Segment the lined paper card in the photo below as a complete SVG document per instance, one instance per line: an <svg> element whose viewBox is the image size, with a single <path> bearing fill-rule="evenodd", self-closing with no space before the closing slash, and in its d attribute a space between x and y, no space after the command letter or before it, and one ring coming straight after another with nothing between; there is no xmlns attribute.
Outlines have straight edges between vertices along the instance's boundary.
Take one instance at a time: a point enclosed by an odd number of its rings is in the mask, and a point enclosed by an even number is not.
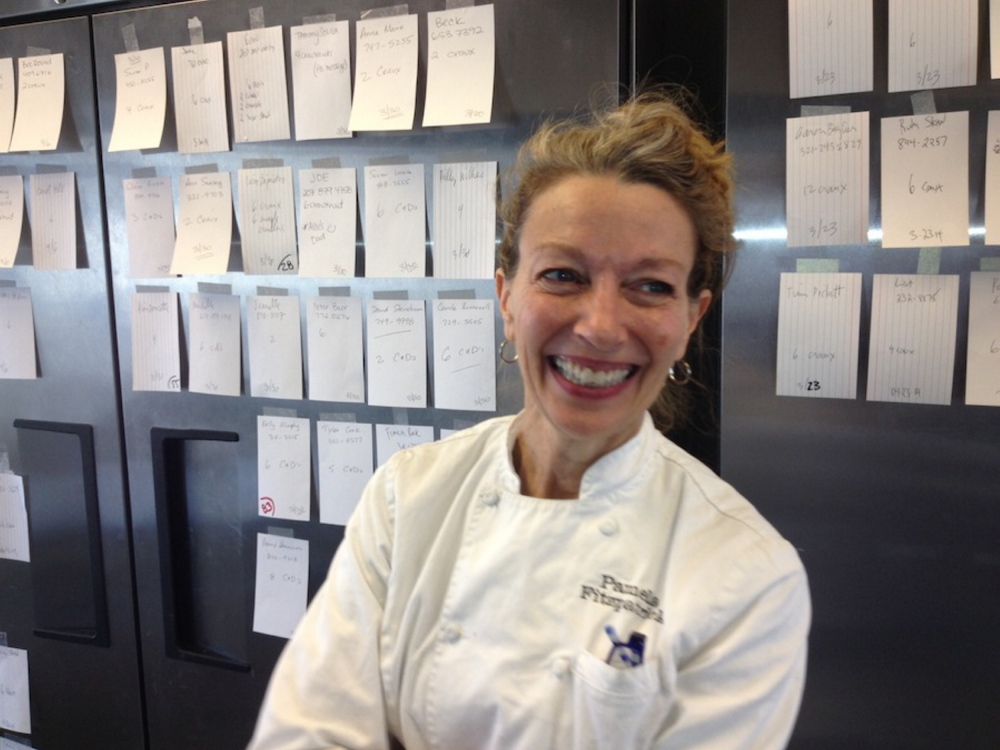
<svg viewBox="0 0 1000 750"><path fill-rule="evenodd" d="M299 275L306 277L354 277L356 272L357 207L356 172L354 168L317 168L299 170Z"/></svg>
<svg viewBox="0 0 1000 750"><path fill-rule="evenodd" d="M495 205L497 162L434 164L432 182L433 188L434 276L440 278L493 279L495 261L496 209Z"/></svg>
<svg viewBox="0 0 1000 750"><path fill-rule="evenodd" d="M789 246L804 246L862 244L867 242L869 215L869 112L788 118L786 126L786 207Z"/></svg>
<svg viewBox="0 0 1000 750"><path fill-rule="evenodd" d="M41 270L67 270L77 268L77 240L75 186L75 175L72 171L30 175L29 180L31 239L34 268Z"/></svg>
<svg viewBox="0 0 1000 750"><path fill-rule="evenodd" d="M284 417L257 415L259 515L274 518L304 521L310 520L311 435L309 418Z"/></svg>
<svg viewBox="0 0 1000 750"><path fill-rule="evenodd" d="M309 541L276 534L258 533L253 625L253 631L278 637L290 638L296 626L305 614L308 598L308 581Z"/></svg>
<svg viewBox="0 0 1000 750"><path fill-rule="evenodd" d="M359 298L344 296L322 296L306 298L309 399L314 400L363 403L365 390L364 382L362 304Z"/></svg>
<svg viewBox="0 0 1000 750"><path fill-rule="evenodd" d="M0 729L31 735L30 701L29 696L28 651L23 649L0 646Z"/></svg>
<svg viewBox="0 0 1000 750"><path fill-rule="evenodd" d="M191 293L189 300L189 390L193 392L227 396L239 396L241 392L241 318L239 297L227 294Z"/></svg>
<svg viewBox="0 0 1000 750"><path fill-rule="evenodd" d="M171 180L166 177L151 177L123 180L124 205L129 256L129 270L131 278L156 278L169 277L175 241L173 197Z"/></svg>
<svg viewBox="0 0 1000 750"><path fill-rule="evenodd" d="M873 0L789 0L789 39L790 97L794 99L873 90Z"/></svg>
<svg viewBox="0 0 1000 750"><path fill-rule="evenodd" d="M261 295L247 297L247 319L251 390L251 396L287 399L302 399L302 358L301 335L298 296Z"/></svg>
<svg viewBox="0 0 1000 750"><path fill-rule="evenodd" d="M239 195L243 265L246 274L294 274L298 268L293 180L291 166L254 169L241 169L238 173Z"/></svg>
<svg viewBox="0 0 1000 750"><path fill-rule="evenodd" d="M884 247L913 247L969 244L969 116L967 111L913 116L883 118L881 126L881 156L882 160L881 197Z"/></svg>
<svg viewBox="0 0 1000 750"><path fill-rule="evenodd" d="M171 49L175 116L179 152L183 154L229 151L229 140L222 42L216 41L203 44L175 47Z"/></svg>
<svg viewBox="0 0 1000 750"><path fill-rule="evenodd" d="M427 13L428 33L428 57L427 82L423 126L489 123L491 118L494 84L495 58L495 33L493 4L488 4Z"/></svg>
<svg viewBox="0 0 1000 750"><path fill-rule="evenodd" d="M36 354L32 305L30 289L14 287L0 287L0 379L37 379Z"/></svg>
<svg viewBox="0 0 1000 750"><path fill-rule="evenodd" d="M495 321L493 300L444 299L433 302L434 346L434 404L436 408L482 411L496 411L496 394Z"/></svg>
<svg viewBox="0 0 1000 750"><path fill-rule="evenodd" d="M965 403L969 405L1000 406L1000 272L974 272L970 276L969 322L966 391Z"/></svg>
<svg viewBox="0 0 1000 750"><path fill-rule="evenodd" d="M910 403L947 405L951 403L955 357L959 279L958 275L908 275L876 274L873 278L873 288L867 400Z"/></svg>
<svg viewBox="0 0 1000 750"><path fill-rule="evenodd" d="M232 235L233 209L230 176L228 172L215 172L181 176L179 185L177 233L170 274L223 274L228 268Z"/></svg>
<svg viewBox="0 0 1000 750"><path fill-rule="evenodd" d="M24 197L23 178L19 175L0 175L0 268L12 268L16 257L23 227L24 207Z"/></svg>
<svg viewBox="0 0 1000 750"><path fill-rule="evenodd" d="M8 153L13 129L16 100L16 88L13 63L13 58L0 58L0 153Z"/></svg>
<svg viewBox="0 0 1000 750"><path fill-rule="evenodd" d="M161 141L166 109L166 74L164 52L163 47L115 54L116 80L116 93L115 114L108 151L113 152L128 150L158 148Z"/></svg>
<svg viewBox="0 0 1000 750"><path fill-rule="evenodd" d="M317 450L319 469L320 523L345 525L353 513L374 470L373 447L373 428L372 424L332 421L318 421L317 426Z"/></svg>
<svg viewBox="0 0 1000 750"><path fill-rule="evenodd" d="M376 442L376 461L378 466L385 464L395 453L420 444L434 442L433 426L411 425L375 424Z"/></svg>
<svg viewBox="0 0 1000 750"><path fill-rule="evenodd" d="M365 167L365 276L370 278L389 277L422 277L426 274L424 168L422 164Z"/></svg>
<svg viewBox="0 0 1000 750"><path fill-rule="evenodd" d="M179 391L181 386L179 319L176 292L148 292L132 294L132 391Z"/></svg>
<svg viewBox="0 0 1000 750"><path fill-rule="evenodd" d="M989 36L991 77L993 79L1000 78L1000 0L990 0L989 5Z"/></svg>
<svg viewBox="0 0 1000 750"><path fill-rule="evenodd" d="M417 14L410 14L383 18L363 19L356 22L356 66L354 96L349 124L350 131L412 130L414 120L418 58Z"/></svg>
<svg viewBox="0 0 1000 750"><path fill-rule="evenodd" d="M985 244L990 245L1000 244L1000 110L993 110L988 113L988 120L985 162L984 210L985 232Z"/></svg>
<svg viewBox="0 0 1000 750"><path fill-rule="evenodd" d="M427 408L427 355L425 303L421 300L370 300L367 306L368 404L376 406Z"/></svg>
<svg viewBox="0 0 1000 750"><path fill-rule="evenodd" d="M231 104L233 109L234 141L239 143L289 139L290 131L283 35L281 25L272 27L227 33Z"/></svg>
<svg viewBox="0 0 1000 750"><path fill-rule="evenodd" d="M63 53L19 58L18 64L18 84L16 112L10 147L10 152L29 151L44 151L57 149L62 124L65 95L65 75Z"/></svg>
<svg viewBox="0 0 1000 750"><path fill-rule="evenodd" d="M309 24L290 28L295 131L296 140L306 140L350 137L351 89L349 35L349 23L345 21Z"/></svg>
<svg viewBox="0 0 1000 750"><path fill-rule="evenodd" d="M27 515L22 476L0 472L0 559L30 562L29 540Z"/></svg>
<svg viewBox="0 0 1000 750"><path fill-rule="evenodd" d="M815 398L856 399L857 389L862 278L860 273L782 273L780 281L777 345L777 368L776 395Z"/></svg>
<svg viewBox="0 0 1000 750"><path fill-rule="evenodd" d="M888 92L920 90L976 85L978 43L978 0L889 0L889 59Z"/></svg>

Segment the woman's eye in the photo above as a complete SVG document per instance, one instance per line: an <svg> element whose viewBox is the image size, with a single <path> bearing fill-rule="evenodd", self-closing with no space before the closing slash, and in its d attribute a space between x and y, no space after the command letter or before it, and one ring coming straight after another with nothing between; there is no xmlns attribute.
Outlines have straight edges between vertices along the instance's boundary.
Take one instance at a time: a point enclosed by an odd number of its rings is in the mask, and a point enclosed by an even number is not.
<svg viewBox="0 0 1000 750"><path fill-rule="evenodd" d="M570 269L560 268L547 270L541 274L541 278L552 281L567 283L575 283L581 281L579 274Z"/></svg>
<svg viewBox="0 0 1000 750"><path fill-rule="evenodd" d="M675 291L675 287L670 283L658 280L648 280L638 285L640 290L645 293L661 296L669 296L673 295Z"/></svg>

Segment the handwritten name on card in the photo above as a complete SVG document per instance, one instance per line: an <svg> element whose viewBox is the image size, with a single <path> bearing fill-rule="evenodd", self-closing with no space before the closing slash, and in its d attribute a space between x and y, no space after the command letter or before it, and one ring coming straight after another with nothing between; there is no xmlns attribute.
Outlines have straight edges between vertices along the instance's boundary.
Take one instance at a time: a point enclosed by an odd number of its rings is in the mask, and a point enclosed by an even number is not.
<svg viewBox="0 0 1000 750"><path fill-rule="evenodd" d="M229 172L216 172L181 176L179 185L177 233L170 273L175 274L222 274L226 272L229 260L233 220L232 190Z"/></svg>
<svg viewBox="0 0 1000 750"><path fill-rule="evenodd" d="M436 300L433 304L434 340L434 404L439 408L481 411L496 411L496 391L495 320L493 300Z"/></svg>
<svg viewBox="0 0 1000 750"><path fill-rule="evenodd" d="M228 121L227 117L222 42L216 41L203 44L175 47L171 50L178 151L183 154L229 151Z"/></svg>
<svg viewBox="0 0 1000 750"><path fill-rule="evenodd" d="M179 391L181 387L179 319L178 315L177 296L175 292L147 292L132 294L132 374L134 391Z"/></svg>
<svg viewBox="0 0 1000 750"><path fill-rule="evenodd" d="M988 272L973 272L970 279L969 322L966 387L966 405L1000 406L1000 273Z"/></svg>
<svg viewBox="0 0 1000 750"><path fill-rule="evenodd" d="M418 408L427 408L427 370L426 317L424 301L370 300L367 309L368 393L370 405Z"/></svg>
<svg viewBox="0 0 1000 750"><path fill-rule="evenodd" d="M309 418L258 416L258 478L259 514L268 517L292 520L306 521L310 520L310 461L311 451Z"/></svg>
<svg viewBox="0 0 1000 750"><path fill-rule="evenodd" d="M290 638L295 628L305 613L308 597L309 541L275 534L258 533L253 626L253 631L278 637Z"/></svg>
<svg viewBox="0 0 1000 750"><path fill-rule="evenodd" d="M166 177L139 178L123 180L124 205L129 257L129 269L132 278L152 278L169 277L175 241L173 197L171 180Z"/></svg>
<svg viewBox="0 0 1000 750"><path fill-rule="evenodd" d="M0 287L0 379L35 379L37 375L33 315L30 290L26 288Z"/></svg>
<svg viewBox="0 0 1000 750"><path fill-rule="evenodd" d="M247 301L247 324L249 343L251 392L252 396L286 399L302 399L302 357L301 330L298 296L250 296Z"/></svg>
<svg viewBox="0 0 1000 750"><path fill-rule="evenodd" d="M189 390L193 392L227 396L239 396L241 392L241 329L240 300L237 296L223 294L191 293L190 300Z"/></svg>
<svg viewBox="0 0 1000 750"><path fill-rule="evenodd" d="M434 196L434 277L442 278L488 279L493 277L495 261L496 223L496 184L497 162L434 164L432 181Z"/></svg>
<svg viewBox="0 0 1000 750"><path fill-rule="evenodd" d="M27 734L31 733L31 722L28 659L28 650L0 646L0 729Z"/></svg>
<svg viewBox="0 0 1000 750"><path fill-rule="evenodd" d="M363 19L356 23L356 70L353 102L349 126L350 131L407 130L413 127L415 108L418 55L417 15L412 14L385 18Z"/></svg>
<svg viewBox="0 0 1000 750"><path fill-rule="evenodd" d="M16 98L16 89L13 62L13 58L0 58L0 153L8 153L13 129Z"/></svg>
<svg viewBox="0 0 1000 750"><path fill-rule="evenodd" d="M72 171L30 175L29 180L32 255L35 268L41 270L68 270L77 268L77 249L75 175Z"/></svg>
<svg viewBox="0 0 1000 750"><path fill-rule="evenodd" d="M19 175L1 175L0 180L0 268L9 268L13 267L20 242L23 227L24 205L24 195L23 178Z"/></svg>
<svg viewBox="0 0 1000 750"><path fill-rule="evenodd" d="M108 151L113 152L137 149L151 149L159 147L161 141L166 109L166 82L165 61L163 48L154 48L145 50L115 54L116 80L116 99L115 114Z"/></svg>
<svg viewBox="0 0 1000 750"><path fill-rule="evenodd" d="M299 170L300 215L299 220L299 239L300 275L307 277L354 277L356 270L357 205L356 172L354 168L316 168Z"/></svg>
<svg viewBox="0 0 1000 750"><path fill-rule="evenodd" d="M365 275L370 278L389 277L420 277L426 274L424 168L422 164L365 167Z"/></svg>
<svg viewBox="0 0 1000 750"><path fill-rule="evenodd" d="M10 152L31 151L49 151L57 148L62 126L65 95L65 73L63 53L19 58L18 64L18 82L17 105L10 147Z"/></svg>
<svg viewBox="0 0 1000 750"><path fill-rule="evenodd" d="M328 524L345 525L354 511L365 487L374 470L373 447L373 428L372 424L330 421L319 421L317 425L320 507L320 522Z"/></svg>
<svg viewBox="0 0 1000 750"><path fill-rule="evenodd" d="M230 80L230 90L236 143L284 140L290 137L289 114L282 26L227 33Z"/></svg>
<svg viewBox="0 0 1000 750"><path fill-rule="evenodd" d="M24 562L30 562L29 540L27 515L22 477L14 474L0 473L0 558Z"/></svg>
<svg viewBox="0 0 1000 750"><path fill-rule="evenodd" d="M363 403L365 391L361 299L353 297L329 296L325 297L312 297L307 299L307 326L309 389L309 399L315 400Z"/></svg>
<svg viewBox="0 0 1000 750"><path fill-rule="evenodd" d="M242 169L238 173L242 247L244 269L247 274L294 274L298 267L293 182L291 166L274 168Z"/></svg>
<svg viewBox="0 0 1000 750"><path fill-rule="evenodd" d="M345 21L316 23L290 28L295 130L296 140L306 140L350 137L351 89L349 35L349 22Z"/></svg>
<svg viewBox="0 0 1000 750"><path fill-rule="evenodd" d="M428 63L427 90L423 122L424 126L488 123L491 117L494 85L495 45L494 8L491 4L428 12Z"/></svg>
<svg viewBox="0 0 1000 750"><path fill-rule="evenodd" d="M375 428L377 465L382 466L397 452L421 444L434 441L433 426L413 425L376 424Z"/></svg>

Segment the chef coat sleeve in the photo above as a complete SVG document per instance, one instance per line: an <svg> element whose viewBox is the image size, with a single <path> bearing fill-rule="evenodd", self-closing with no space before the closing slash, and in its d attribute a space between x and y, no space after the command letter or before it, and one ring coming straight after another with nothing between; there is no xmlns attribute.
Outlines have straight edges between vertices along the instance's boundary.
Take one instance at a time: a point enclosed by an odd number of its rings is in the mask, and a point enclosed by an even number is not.
<svg viewBox="0 0 1000 750"><path fill-rule="evenodd" d="M391 561L393 519L387 467L381 467L367 486L358 507L347 526L345 536L334 557L328 575L278 661L267 690L249 750L388 750L390 743L380 670L379 639Z"/></svg>

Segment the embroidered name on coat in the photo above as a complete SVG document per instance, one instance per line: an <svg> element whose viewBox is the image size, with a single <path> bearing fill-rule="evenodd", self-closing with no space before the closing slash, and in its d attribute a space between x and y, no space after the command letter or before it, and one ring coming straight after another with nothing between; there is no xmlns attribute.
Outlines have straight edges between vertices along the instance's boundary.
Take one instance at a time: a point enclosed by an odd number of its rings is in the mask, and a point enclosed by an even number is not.
<svg viewBox="0 0 1000 750"><path fill-rule="evenodd" d="M659 599L652 591L618 579L608 574L603 574L599 585L582 584L580 598L612 608L616 612L623 610L630 612L642 618L663 624L663 610L659 605Z"/></svg>

